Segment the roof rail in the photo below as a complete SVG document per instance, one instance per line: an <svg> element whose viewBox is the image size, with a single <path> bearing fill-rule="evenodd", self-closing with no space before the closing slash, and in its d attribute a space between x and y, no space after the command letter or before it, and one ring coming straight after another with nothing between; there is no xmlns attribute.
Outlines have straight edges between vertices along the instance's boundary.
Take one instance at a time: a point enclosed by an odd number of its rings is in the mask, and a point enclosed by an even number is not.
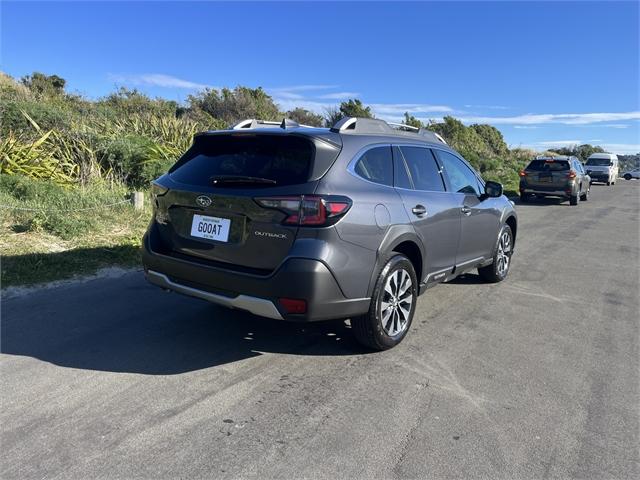
<svg viewBox="0 0 640 480"><path fill-rule="evenodd" d="M387 122L381 119L377 119L354 117L344 117L333 125L330 130L334 132L346 133L363 134L409 135L421 135L426 141L437 142L447 145L447 142L438 134L429 130L399 123Z"/></svg>
<svg viewBox="0 0 640 480"><path fill-rule="evenodd" d="M296 128L300 127L305 128L316 128L311 126L300 124L292 120L287 118L283 118L281 122L256 119L249 119L243 120L234 125L230 126L229 129L234 130L250 129L263 128L271 128L275 126L278 126L283 129Z"/></svg>
<svg viewBox="0 0 640 480"><path fill-rule="evenodd" d="M419 127L415 127L413 126L400 123L389 122L385 122L390 126L398 130L405 130L414 132L418 132L420 129Z"/></svg>
<svg viewBox="0 0 640 480"><path fill-rule="evenodd" d="M550 161L561 160L567 160L576 159L578 158L572 155L571 156L565 155L537 155L534 160L546 160Z"/></svg>

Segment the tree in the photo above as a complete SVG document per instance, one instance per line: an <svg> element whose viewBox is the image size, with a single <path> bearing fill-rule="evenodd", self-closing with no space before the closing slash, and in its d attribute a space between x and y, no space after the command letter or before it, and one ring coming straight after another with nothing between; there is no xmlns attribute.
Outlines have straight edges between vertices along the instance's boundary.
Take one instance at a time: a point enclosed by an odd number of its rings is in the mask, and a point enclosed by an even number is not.
<svg viewBox="0 0 640 480"><path fill-rule="evenodd" d="M324 117L325 127L331 127L343 117L342 113L338 107L333 106L325 108Z"/></svg>
<svg viewBox="0 0 640 480"><path fill-rule="evenodd" d="M374 117L369 106L364 106L360 99L349 99L348 101L342 102L339 108L343 116L351 117L370 118L374 118Z"/></svg>
<svg viewBox="0 0 640 480"><path fill-rule="evenodd" d="M508 151L508 147L501 132L496 128L490 125L484 124L475 124L470 126L485 142L492 153L496 155L505 155Z"/></svg>
<svg viewBox="0 0 640 480"><path fill-rule="evenodd" d="M66 84L66 80L56 75L48 75L38 72L33 72L33 74L22 77L21 82L35 94L41 96L52 96L64 94L64 89Z"/></svg>
<svg viewBox="0 0 640 480"><path fill-rule="evenodd" d="M577 147L576 151L576 155L582 162L586 161L591 154L596 153L603 153L606 151L602 147L598 146L593 146L589 144L584 144Z"/></svg>
<svg viewBox="0 0 640 480"><path fill-rule="evenodd" d="M277 120L283 116L271 97L260 87L256 89L239 86L232 90L227 88L220 90L206 88L197 94L188 96L190 108L203 110L215 119L218 119L230 124L246 119Z"/></svg>
<svg viewBox="0 0 640 480"><path fill-rule="evenodd" d="M569 147L565 147L553 149L549 150L553 152L562 155L572 156L576 156L581 162L585 162L591 154L596 153L603 153L605 152L603 148L598 146L593 146L589 144L584 144L580 145L573 145Z"/></svg>
<svg viewBox="0 0 640 480"><path fill-rule="evenodd" d="M120 87L117 91L99 100L99 104L106 105L120 114L130 115L137 113L146 113L176 116L179 107L176 101L159 98L153 99L145 94L136 89L129 89L125 87Z"/></svg>
<svg viewBox="0 0 640 480"><path fill-rule="evenodd" d="M297 123L312 126L318 127L322 126L324 120L322 116L309 111L303 108L298 107L293 110L286 112L286 117L297 122Z"/></svg>
<svg viewBox="0 0 640 480"><path fill-rule="evenodd" d="M425 125L418 119L415 116L411 115L407 112L405 112L404 115L404 119L402 123L406 125L418 128L425 128Z"/></svg>

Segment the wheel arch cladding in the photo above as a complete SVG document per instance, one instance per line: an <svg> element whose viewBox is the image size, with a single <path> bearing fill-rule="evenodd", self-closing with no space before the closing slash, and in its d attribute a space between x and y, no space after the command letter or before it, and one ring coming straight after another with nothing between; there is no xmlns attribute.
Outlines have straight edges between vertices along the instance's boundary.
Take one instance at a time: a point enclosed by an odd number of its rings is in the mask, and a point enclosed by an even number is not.
<svg viewBox="0 0 640 480"><path fill-rule="evenodd" d="M377 251L377 257L375 265L371 275L367 292L367 296L371 296L377 279L383 267L391 257L393 253L400 253L408 257L414 267L419 283L422 279L420 277L423 271L423 264L427 254L422 250L420 241L411 225L393 225L388 230L383 241ZM402 244L401 251L396 250Z"/></svg>
<svg viewBox="0 0 640 480"><path fill-rule="evenodd" d="M513 239L513 246L515 247L516 240L517 234L517 221L515 217L514 216L510 216L506 219L505 223L511 228Z"/></svg>
<svg viewBox="0 0 640 480"><path fill-rule="evenodd" d="M413 266L419 283L422 279L423 257L419 247L414 241L410 240L406 240L393 247L392 252L399 253L405 255L409 259Z"/></svg>

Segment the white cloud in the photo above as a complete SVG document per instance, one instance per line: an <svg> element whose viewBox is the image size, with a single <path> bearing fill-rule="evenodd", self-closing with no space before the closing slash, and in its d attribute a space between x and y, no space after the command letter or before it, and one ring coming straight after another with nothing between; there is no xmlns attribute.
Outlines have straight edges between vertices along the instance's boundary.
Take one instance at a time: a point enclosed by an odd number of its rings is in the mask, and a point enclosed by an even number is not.
<svg viewBox="0 0 640 480"><path fill-rule="evenodd" d="M274 91L279 91L298 92L305 91L324 90L333 89L338 87L338 85L318 84L304 84L300 85L297 85L281 87L267 88L267 90Z"/></svg>
<svg viewBox="0 0 640 480"><path fill-rule="evenodd" d="M360 93L352 92L316 92L320 90L327 90L338 87L333 85L300 85L287 87L268 88L267 90L282 110L287 111L299 107L306 109L315 113L323 114L327 109L338 107L339 102L351 98L358 98ZM363 103L370 107L375 116L390 121L400 121L404 119L404 113L408 112L422 121L426 122L434 117L425 114L434 113L450 113L454 111L451 107L443 105L420 104L412 103ZM441 114L436 120L441 121Z"/></svg>
<svg viewBox="0 0 640 480"><path fill-rule="evenodd" d="M398 119L404 118L404 113L407 112L415 116L427 113L451 113L454 111L451 107L443 105L420 104L400 103L374 103L369 105L377 116Z"/></svg>
<svg viewBox="0 0 640 480"><path fill-rule="evenodd" d="M579 125L590 124L600 122L613 121L636 120L640 119L640 111L631 111L633 112L611 113L581 113L559 114L528 114L506 117L499 117L477 116L462 117L461 120L466 123L478 123L501 124L513 125L517 124L524 125L557 123L571 125Z"/></svg>
<svg viewBox="0 0 640 480"><path fill-rule="evenodd" d="M337 92L335 93L330 93L321 95L317 98L323 99L334 100L344 100L354 98L359 98L360 94L356 92Z"/></svg>
<svg viewBox="0 0 640 480"><path fill-rule="evenodd" d="M172 88L189 89L194 90L208 88L217 88L210 85L198 83L163 74L152 73L150 74L120 75L121 74L110 74L109 77L113 82L135 85L155 86L159 87Z"/></svg>
<svg viewBox="0 0 640 480"><path fill-rule="evenodd" d="M523 144L518 147L540 150L544 149L568 147L580 145L585 143L589 143L592 145L601 147L607 152L623 155L640 153L640 144L609 143L596 139L584 141L580 140L556 140L542 141L529 144Z"/></svg>
<svg viewBox="0 0 640 480"><path fill-rule="evenodd" d="M507 110L511 107L499 105L483 105L467 104L463 106L466 108L477 108L484 109L503 110Z"/></svg>
<svg viewBox="0 0 640 480"><path fill-rule="evenodd" d="M535 142L533 145L540 147L564 147L568 146L579 145L583 143L581 140L554 140L550 141L545 141Z"/></svg>
<svg viewBox="0 0 640 480"><path fill-rule="evenodd" d="M629 127L631 125L627 124L589 124L587 125L578 125L579 127L600 128L608 128L625 129Z"/></svg>
<svg viewBox="0 0 640 480"><path fill-rule="evenodd" d="M609 143L604 143L599 145L606 151L617 154L626 155L635 154L640 153L640 144L631 144Z"/></svg>
<svg viewBox="0 0 640 480"><path fill-rule="evenodd" d="M536 129L540 128L538 126L528 125L514 125L514 128L519 129Z"/></svg>

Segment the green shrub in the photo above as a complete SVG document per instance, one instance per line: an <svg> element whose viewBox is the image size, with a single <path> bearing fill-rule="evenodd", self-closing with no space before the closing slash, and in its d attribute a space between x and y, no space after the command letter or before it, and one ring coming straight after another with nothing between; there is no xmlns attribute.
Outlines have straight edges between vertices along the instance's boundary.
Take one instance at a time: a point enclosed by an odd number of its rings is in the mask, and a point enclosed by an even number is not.
<svg viewBox="0 0 640 480"><path fill-rule="evenodd" d="M147 184L151 181L148 165L151 149L155 144L149 139L139 135L132 134L120 137L103 137L98 140L99 144L96 149L97 155L101 164L109 168L113 169L117 176L130 185L136 187Z"/></svg>
<svg viewBox="0 0 640 480"><path fill-rule="evenodd" d="M0 135L7 135L9 131L27 133L33 133L33 129L30 122L24 114L25 113L37 123L42 129L47 130L57 129L60 130L67 128L73 116L71 112L63 107L56 103L52 103L28 101L17 100L3 102L3 106L0 110Z"/></svg>

